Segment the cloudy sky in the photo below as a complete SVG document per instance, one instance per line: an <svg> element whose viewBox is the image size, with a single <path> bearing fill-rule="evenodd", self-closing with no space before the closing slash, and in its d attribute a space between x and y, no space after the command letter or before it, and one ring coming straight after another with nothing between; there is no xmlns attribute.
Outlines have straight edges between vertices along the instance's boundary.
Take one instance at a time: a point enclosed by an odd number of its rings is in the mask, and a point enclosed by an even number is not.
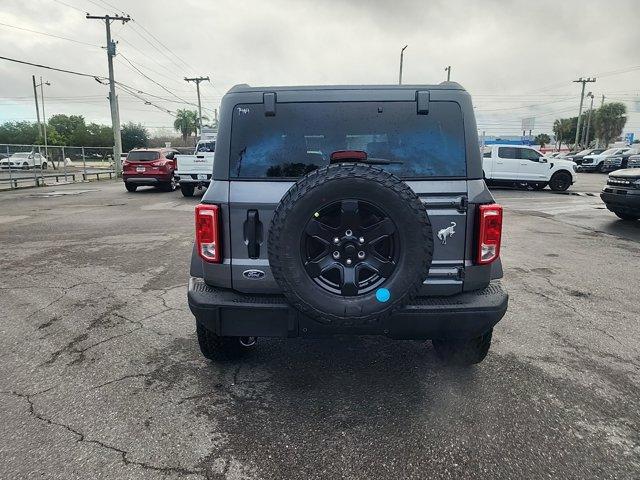
<svg viewBox="0 0 640 480"><path fill-rule="evenodd" d="M154 133L172 133L170 112L196 102L195 85L184 82L184 76L210 75L212 81L202 85L203 104L210 117L223 95L233 84L271 85L344 84L384 84L397 82L400 47L406 44L404 83L438 83L445 79L445 66L452 65L452 79L466 87L473 96L480 130L492 134L518 134L522 118L536 116L534 133L549 132L555 117L577 115L580 87L571 81L581 76L597 76L597 83L587 85L599 104L602 93L608 101L625 101L630 113L626 131L640 132L640 7L635 0L582 1L328 0L230 0L210 1L178 0L0 0L0 56L102 76L107 76L104 23L85 19L85 12L97 15L127 12L135 21L112 25L113 36L118 42L118 56L115 63L116 79L137 90L137 97L119 88L121 120L143 123ZM107 95L108 87L90 79L0 60L0 122L11 120L35 120L31 75L41 76L52 84L45 87L47 116L56 113L81 114L89 121L110 123Z"/></svg>

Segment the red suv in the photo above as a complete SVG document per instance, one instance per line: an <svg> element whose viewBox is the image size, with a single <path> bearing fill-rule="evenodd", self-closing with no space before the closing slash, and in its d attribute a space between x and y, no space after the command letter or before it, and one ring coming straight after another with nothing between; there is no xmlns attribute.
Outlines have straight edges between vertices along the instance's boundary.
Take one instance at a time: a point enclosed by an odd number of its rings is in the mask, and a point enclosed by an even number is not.
<svg viewBox="0 0 640 480"><path fill-rule="evenodd" d="M174 191L178 184L174 177L174 172L176 168L176 163L175 156L179 151L169 148L150 148L148 149L137 149L130 151L122 165L123 169L123 179L127 191L131 192L135 192L138 186L155 186L165 191Z"/></svg>

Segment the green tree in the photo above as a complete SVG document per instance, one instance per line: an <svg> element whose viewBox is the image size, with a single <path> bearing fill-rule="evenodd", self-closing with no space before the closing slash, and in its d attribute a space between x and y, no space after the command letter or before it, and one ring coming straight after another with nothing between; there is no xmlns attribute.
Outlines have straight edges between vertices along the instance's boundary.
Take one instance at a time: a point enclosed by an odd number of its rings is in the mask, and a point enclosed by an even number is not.
<svg viewBox="0 0 640 480"><path fill-rule="evenodd" d="M6 122L0 125L0 143L11 144L23 144L28 145L37 143L39 134L37 123L24 121L14 121L12 122Z"/></svg>
<svg viewBox="0 0 640 480"><path fill-rule="evenodd" d="M59 135L62 145L75 145L80 146L86 143L87 137L87 130L84 117L80 115L55 114L48 120L47 125L48 129L54 129Z"/></svg>
<svg viewBox="0 0 640 480"><path fill-rule="evenodd" d="M611 141L615 139L621 135L627 120L626 113L627 113L626 106L622 103L615 102L608 103L596 110L595 115L594 129L598 138L603 142L606 148Z"/></svg>
<svg viewBox="0 0 640 480"><path fill-rule="evenodd" d="M188 137L193 133L197 132L198 117L197 112L192 110L184 109L179 109L176 114L176 118L174 122L174 129L180 132L182 136L184 142L186 143Z"/></svg>
<svg viewBox="0 0 640 480"><path fill-rule="evenodd" d="M545 145L549 144L551 140L550 136L547 134L544 133L537 135L534 140L534 144L540 145L541 149L545 147Z"/></svg>
<svg viewBox="0 0 640 480"><path fill-rule="evenodd" d="M94 147L112 147L114 142L112 127L94 123L90 123L87 127L87 140L85 146Z"/></svg>
<svg viewBox="0 0 640 480"><path fill-rule="evenodd" d="M149 134L146 128L141 124L134 124L132 121L123 125L121 129L122 146L123 152L127 152L136 147L147 147L149 142Z"/></svg>

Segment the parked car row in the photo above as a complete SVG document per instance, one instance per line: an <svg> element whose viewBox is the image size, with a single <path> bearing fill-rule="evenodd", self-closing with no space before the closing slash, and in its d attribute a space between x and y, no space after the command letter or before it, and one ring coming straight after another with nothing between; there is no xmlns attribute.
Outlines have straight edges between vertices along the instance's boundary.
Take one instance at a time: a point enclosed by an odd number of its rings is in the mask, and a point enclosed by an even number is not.
<svg viewBox="0 0 640 480"><path fill-rule="evenodd" d="M174 191L178 186L185 197L193 196L196 188L200 189L208 187L212 177L215 139L208 138L198 142L194 154L190 155L179 154L178 150L171 148L157 148L135 149L127 154L123 154L123 180L127 191L135 192L139 186L155 186L166 191Z"/></svg>
<svg viewBox="0 0 640 480"><path fill-rule="evenodd" d="M580 168L581 171L589 171L608 172L622 168L626 168L629 157L639 153L637 149L630 147L618 147L605 150L598 153L594 153L584 156Z"/></svg>

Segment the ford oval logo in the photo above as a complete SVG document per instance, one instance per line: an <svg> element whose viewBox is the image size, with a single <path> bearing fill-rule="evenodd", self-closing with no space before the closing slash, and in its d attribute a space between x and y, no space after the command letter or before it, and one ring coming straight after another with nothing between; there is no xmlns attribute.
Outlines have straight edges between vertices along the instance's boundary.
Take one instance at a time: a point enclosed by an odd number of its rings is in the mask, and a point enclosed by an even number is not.
<svg viewBox="0 0 640 480"><path fill-rule="evenodd" d="M243 276L248 279L256 280L264 278L265 274L265 272L260 270L254 269L249 269L251 270L246 270L243 272Z"/></svg>

